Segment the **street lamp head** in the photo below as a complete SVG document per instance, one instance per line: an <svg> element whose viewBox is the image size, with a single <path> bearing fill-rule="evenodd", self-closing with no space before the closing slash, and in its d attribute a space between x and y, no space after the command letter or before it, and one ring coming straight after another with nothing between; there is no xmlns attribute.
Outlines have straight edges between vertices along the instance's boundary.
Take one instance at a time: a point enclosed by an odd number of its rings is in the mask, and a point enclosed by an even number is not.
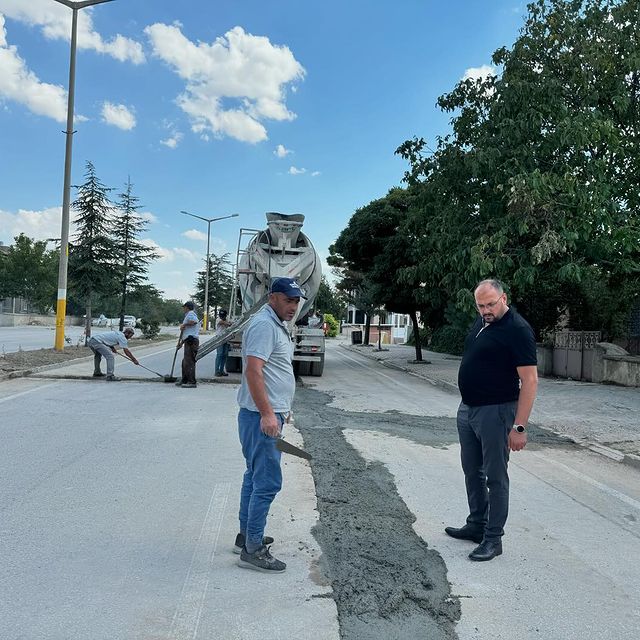
<svg viewBox="0 0 640 640"><path fill-rule="evenodd" d="M75 10L85 8L85 7L113 1L114 0L75 0L77 1L69 0L55 0L55 1L68 7Z"/></svg>

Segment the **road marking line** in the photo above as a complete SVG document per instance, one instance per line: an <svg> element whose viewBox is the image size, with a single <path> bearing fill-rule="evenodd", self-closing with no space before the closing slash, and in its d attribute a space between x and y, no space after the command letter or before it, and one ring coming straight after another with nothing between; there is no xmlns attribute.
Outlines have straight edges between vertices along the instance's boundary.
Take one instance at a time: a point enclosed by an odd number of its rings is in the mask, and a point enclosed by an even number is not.
<svg viewBox="0 0 640 640"><path fill-rule="evenodd" d="M635 509L640 511L640 502L629 496L592 478L591 477L549 457L534 451L529 451L530 454L536 457L563 469L569 474L599 489L606 494L623 502Z"/></svg>
<svg viewBox="0 0 640 640"><path fill-rule="evenodd" d="M38 386L31 389L14 394L6 397L0 398L0 403L2 403L25 395L30 393L34 391L40 391L40 390L60 384L59 382L54 382L56 383L51 383L43 385Z"/></svg>
<svg viewBox="0 0 640 640"><path fill-rule="evenodd" d="M219 483L214 486L208 508L183 586L179 602L174 615L169 636L174 640L194 640L197 635L210 578L211 564L215 554L230 489L230 483Z"/></svg>

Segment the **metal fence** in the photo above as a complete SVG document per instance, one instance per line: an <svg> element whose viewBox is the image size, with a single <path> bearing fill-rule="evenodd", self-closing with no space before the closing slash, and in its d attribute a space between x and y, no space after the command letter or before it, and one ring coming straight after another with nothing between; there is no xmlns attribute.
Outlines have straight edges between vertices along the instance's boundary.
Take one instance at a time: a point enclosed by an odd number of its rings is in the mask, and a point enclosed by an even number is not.
<svg viewBox="0 0 640 640"><path fill-rule="evenodd" d="M578 380L592 380L593 374L594 347L601 339L601 331L578 331L564 330L555 334L553 357L553 375Z"/></svg>

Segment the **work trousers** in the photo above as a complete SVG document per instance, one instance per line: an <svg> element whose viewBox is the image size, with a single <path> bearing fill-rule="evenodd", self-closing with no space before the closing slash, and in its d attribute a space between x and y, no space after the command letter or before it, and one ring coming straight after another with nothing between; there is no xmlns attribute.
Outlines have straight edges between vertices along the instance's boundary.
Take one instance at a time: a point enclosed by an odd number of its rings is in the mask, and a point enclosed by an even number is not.
<svg viewBox="0 0 640 640"><path fill-rule="evenodd" d="M87 344L94 354L94 373L101 373L101 360L103 356L107 364L107 375L113 375L115 366L114 360L114 354L111 348L93 338L90 338Z"/></svg>
<svg viewBox="0 0 640 640"><path fill-rule="evenodd" d="M468 525L483 532L486 540L497 542L503 535L509 507L509 488L508 465L509 456L508 435L514 424L517 402L471 407L461 403L457 413L457 426L461 448L461 459L465 480L469 508Z"/></svg>
<svg viewBox="0 0 640 640"><path fill-rule="evenodd" d="M199 339L193 336L190 336L184 340L183 345L182 376L181 380L183 384L196 384L196 357L199 346Z"/></svg>
<svg viewBox="0 0 640 640"><path fill-rule="evenodd" d="M217 374L221 374L225 372L225 368L227 356L230 347L230 343L224 343L218 347L216 351L215 372Z"/></svg>
<svg viewBox="0 0 640 640"><path fill-rule="evenodd" d="M262 545L268 512L271 504L282 487L282 476L280 464L281 453L276 447L276 439L263 433L260 428L260 413L241 408L238 415L239 436L246 465L241 491L239 515L240 531L244 533L248 542L253 546ZM284 416L277 414L282 427Z"/></svg>

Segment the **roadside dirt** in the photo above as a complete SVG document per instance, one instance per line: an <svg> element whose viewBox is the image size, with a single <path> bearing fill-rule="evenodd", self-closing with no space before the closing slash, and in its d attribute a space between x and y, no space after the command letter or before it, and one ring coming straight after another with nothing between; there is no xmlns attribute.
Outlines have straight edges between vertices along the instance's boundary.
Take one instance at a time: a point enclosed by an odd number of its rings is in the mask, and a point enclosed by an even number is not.
<svg viewBox="0 0 640 640"><path fill-rule="evenodd" d="M0 374L13 372L48 365L67 362L66 361L89 356L92 352L86 347L80 347L72 346L70 347L65 347L64 351L58 352L52 348L35 350L13 352L0 356Z"/></svg>

